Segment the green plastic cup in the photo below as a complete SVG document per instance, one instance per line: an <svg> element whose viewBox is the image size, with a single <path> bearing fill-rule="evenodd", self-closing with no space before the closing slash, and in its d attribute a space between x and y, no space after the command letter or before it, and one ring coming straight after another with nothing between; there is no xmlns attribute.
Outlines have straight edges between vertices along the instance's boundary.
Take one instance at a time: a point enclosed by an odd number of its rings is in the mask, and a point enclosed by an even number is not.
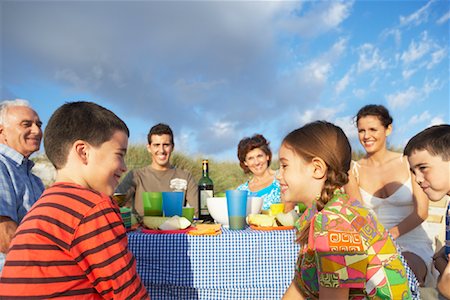
<svg viewBox="0 0 450 300"><path fill-rule="evenodd" d="M183 207L182 210L182 216L189 220L192 224L194 215L195 209L193 207Z"/></svg>
<svg viewBox="0 0 450 300"><path fill-rule="evenodd" d="M144 216L161 216L163 215L162 204L162 193L160 192L143 192L142 195L143 198Z"/></svg>

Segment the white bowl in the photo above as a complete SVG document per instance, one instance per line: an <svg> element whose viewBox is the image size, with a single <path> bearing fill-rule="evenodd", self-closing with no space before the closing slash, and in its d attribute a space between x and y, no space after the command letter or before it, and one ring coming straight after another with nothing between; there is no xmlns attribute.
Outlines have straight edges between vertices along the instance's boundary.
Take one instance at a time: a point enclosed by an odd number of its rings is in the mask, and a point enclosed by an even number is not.
<svg viewBox="0 0 450 300"><path fill-rule="evenodd" d="M229 226L228 215L227 202L226 197L212 197L207 199L207 204L208 210L215 222L221 224L225 226ZM260 197L248 197L247 204L247 208L246 215L252 214L256 214L260 213L262 206L264 200Z"/></svg>

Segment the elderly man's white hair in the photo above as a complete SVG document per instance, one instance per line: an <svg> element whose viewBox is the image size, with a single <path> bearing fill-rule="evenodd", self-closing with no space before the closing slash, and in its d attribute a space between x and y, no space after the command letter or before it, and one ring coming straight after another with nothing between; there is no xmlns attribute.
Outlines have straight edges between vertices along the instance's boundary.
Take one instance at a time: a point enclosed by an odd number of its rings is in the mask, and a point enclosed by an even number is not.
<svg viewBox="0 0 450 300"><path fill-rule="evenodd" d="M28 101L23 99L16 99L14 100L6 100L1 102L0 105L0 125L4 125L4 124L6 117L7 112L10 107L21 106L27 107L31 108Z"/></svg>

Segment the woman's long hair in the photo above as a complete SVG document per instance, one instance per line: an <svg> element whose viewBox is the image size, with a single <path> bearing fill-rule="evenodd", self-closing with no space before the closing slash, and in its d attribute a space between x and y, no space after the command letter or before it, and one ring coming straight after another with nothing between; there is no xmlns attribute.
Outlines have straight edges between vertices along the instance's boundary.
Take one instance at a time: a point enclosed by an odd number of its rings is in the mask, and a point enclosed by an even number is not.
<svg viewBox="0 0 450 300"><path fill-rule="evenodd" d="M346 136L340 127L325 121L315 121L291 132L283 140L282 144L293 151L307 162L310 162L315 156L323 159L327 167L327 173L325 182L322 190L316 201L317 208L320 212L333 196L335 190L340 188L348 182L348 173L351 161L351 146ZM297 241L302 245L307 243L310 224L308 223L302 231Z"/></svg>

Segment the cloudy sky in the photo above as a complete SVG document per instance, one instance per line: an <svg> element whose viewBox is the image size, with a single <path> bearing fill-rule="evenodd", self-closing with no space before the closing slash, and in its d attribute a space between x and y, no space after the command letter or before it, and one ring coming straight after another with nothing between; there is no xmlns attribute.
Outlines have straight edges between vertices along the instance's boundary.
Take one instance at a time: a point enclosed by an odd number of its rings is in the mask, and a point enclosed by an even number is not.
<svg viewBox="0 0 450 300"><path fill-rule="evenodd" d="M310 121L321 119L336 123L344 129L356 149L361 149L357 140L353 117L361 106L372 103L385 105L394 117L394 131L389 144L402 147L411 136L432 124L449 123L449 33L450 1L335 1L298 2L184 1L6 1L0 0L1 52L0 99L26 98L38 112L45 125L52 112L64 102L79 100L94 101L112 110L128 124L131 131L130 142L134 144L145 143L149 128L160 121L169 124L175 132L176 150L191 155L223 160L236 160L236 147L241 138L262 132L271 142L272 150L277 151L282 138L290 131Z"/></svg>

